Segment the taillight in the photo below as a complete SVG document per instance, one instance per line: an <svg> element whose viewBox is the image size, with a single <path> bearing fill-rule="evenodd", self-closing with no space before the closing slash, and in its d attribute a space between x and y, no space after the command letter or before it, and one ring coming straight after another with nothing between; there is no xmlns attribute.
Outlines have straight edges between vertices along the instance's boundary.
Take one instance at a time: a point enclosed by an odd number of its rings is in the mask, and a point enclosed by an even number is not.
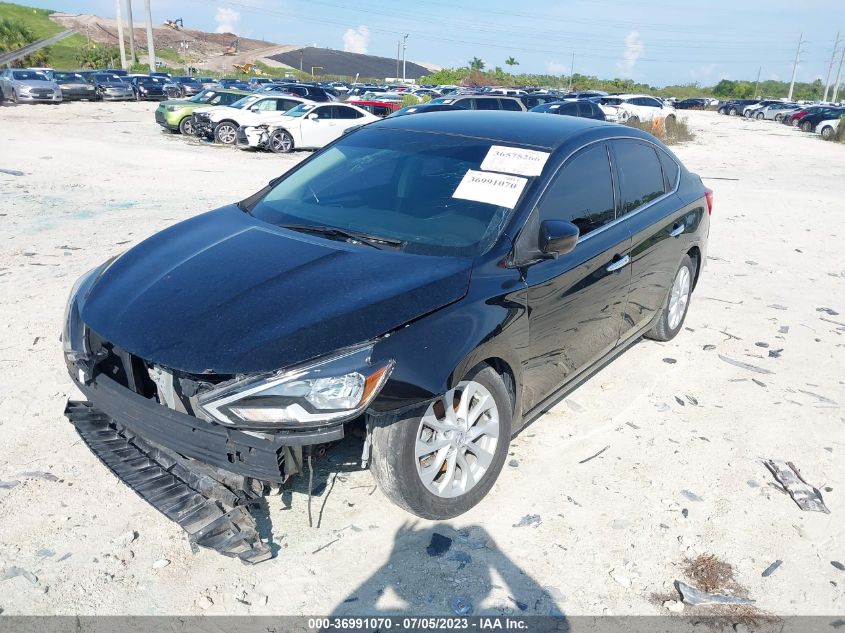
<svg viewBox="0 0 845 633"><path fill-rule="evenodd" d="M713 190L709 189L710 188L705 188L705 196L707 204L708 210L708 214L712 216L713 200Z"/></svg>

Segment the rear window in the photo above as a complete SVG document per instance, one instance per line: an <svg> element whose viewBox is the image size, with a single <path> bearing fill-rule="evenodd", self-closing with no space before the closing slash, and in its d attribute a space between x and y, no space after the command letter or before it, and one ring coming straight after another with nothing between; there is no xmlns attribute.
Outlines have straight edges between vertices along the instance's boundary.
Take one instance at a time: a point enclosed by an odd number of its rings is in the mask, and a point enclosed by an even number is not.
<svg viewBox="0 0 845 633"><path fill-rule="evenodd" d="M507 99L501 99L500 102L502 110L513 111L521 111L522 109L519 105L515 100Z"/></svg>
<svg viewBox="0 0 845 633"><path fill-rule="evenodd" d="M669 191L673 190L677 185L679 174L679 167L672 157L662 150L658 150L658 156L663 169L666 186L666 190Z"/></svg>

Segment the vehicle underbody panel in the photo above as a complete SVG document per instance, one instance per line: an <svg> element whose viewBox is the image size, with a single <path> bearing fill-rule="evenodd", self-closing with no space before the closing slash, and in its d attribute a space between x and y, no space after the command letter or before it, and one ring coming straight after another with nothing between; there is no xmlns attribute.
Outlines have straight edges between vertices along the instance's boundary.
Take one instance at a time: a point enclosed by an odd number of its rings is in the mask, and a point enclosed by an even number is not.
<svg viewBox="0 0 845 633"><path fill-rule="evenodd" d="M65 413L93 453L119 478L143 498L170 519L178 523L189 535L191 542L199 546L213 549L224 555L241 559L244 563L256 563L272 558L271 548L260 539L255 520L247 508L253 497L246 488L247 478L221 477L225 482L213 476L211 470L188 466L184 459L135 435L129 430L95 409L90 402L68 401Z"/></svg>

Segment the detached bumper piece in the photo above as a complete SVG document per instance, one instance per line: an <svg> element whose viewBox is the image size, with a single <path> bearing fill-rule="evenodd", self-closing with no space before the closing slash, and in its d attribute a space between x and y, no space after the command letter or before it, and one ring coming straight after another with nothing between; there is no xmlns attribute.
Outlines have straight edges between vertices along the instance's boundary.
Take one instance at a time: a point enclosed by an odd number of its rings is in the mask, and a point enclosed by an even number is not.
<svg viewBox="0 0 845 633"><path fill-rule="evenodd" d="M101 461L120 479L148 502L170 519L178 523L189 535L192 542L199 546L213 549L227 556L239 558L246 563L256 563L272 558L271 550L259 537L254 519L245 505L252 499L246 491L212 477L204 465L196 468L186 466L183 459L167 450L148 443L98 410L89 402L69 401L65 411L66 417L73 423L83 440Z"/></svg>

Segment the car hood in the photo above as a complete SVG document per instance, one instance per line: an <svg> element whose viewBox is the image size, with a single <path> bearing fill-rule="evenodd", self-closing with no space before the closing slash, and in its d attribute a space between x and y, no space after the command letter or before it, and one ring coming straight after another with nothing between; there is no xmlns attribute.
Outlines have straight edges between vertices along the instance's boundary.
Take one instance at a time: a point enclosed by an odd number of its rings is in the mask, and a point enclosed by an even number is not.
<svg viewBox="0 0 845 633"><path fill-rule="evenodd" d="M47 88L54 89L59 86L57 84L51 81L37 80L15 80L18 84L22 86L26 86L32 88Z"/></svg>
<svg viewBox="0 0 845 633"><path fill-rule="evenodd" d="M159 108L163 109L169 106L184 108L192 106L205 107L209 107L202 104L197 104L193 102L186 100L179 100L169 99L159 102Z"/></svg>
<svg viewBox="0 0 845 633"><path fill-rule="evenodd" d="M200 113L207 114L212 116L219 112L224 112L240 113L243 111L238 108L233 108L230 106L204 106L195 110L196 113Z"/></svg>
<svg viewBox="0 0 845 633"><path fill-rule="evenodd" d="M377 337L465 296L472 266L470 259L414 255L339 242L282 229L257 220L233 205L201 215L164 230L132 248L107 267L80 302L81 316L91 329L110 342L142 358L176 370L228 374L262 372L282 368Z"/></svg>
<svg viewBox="0 0 845 633"><path fill-rule="evenodd" d="M113 88L124 88L131 91L131 86L128 85L121 82L100 82L96 84L102 87Z"/></svg>

